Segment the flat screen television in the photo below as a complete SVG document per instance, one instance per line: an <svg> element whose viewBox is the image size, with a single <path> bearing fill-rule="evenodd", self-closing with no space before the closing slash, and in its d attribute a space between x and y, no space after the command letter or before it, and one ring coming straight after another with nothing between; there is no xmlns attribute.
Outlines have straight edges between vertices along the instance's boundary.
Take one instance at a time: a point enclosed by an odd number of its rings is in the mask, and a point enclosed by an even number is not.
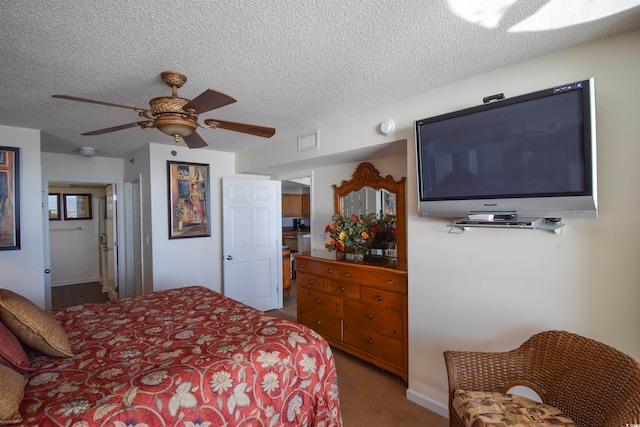
<svg viewBox="0 0 640 427"><path fill-rule="evenodd" d="M415 125L419 208L419 215L453 218L467 216L471 213L489 214L514 213L517 217L544 218L597 217L595 98L594 78L487 103L478 106L416 121Z"/></svg>

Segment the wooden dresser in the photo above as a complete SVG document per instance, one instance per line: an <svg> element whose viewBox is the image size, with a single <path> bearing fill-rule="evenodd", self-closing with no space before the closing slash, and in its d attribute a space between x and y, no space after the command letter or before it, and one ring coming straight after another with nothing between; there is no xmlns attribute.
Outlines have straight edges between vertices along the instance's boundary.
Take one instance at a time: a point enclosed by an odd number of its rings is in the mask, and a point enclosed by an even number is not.
<svg viewBox="0 0 640 427"><path fill-rule="evenodd" d="M350 262L338 261L304 255L296 255L297 273L297 321L313 329L323 336L329 343L337 348L395 374L407 381L408 371L407 271Z"/></svg>

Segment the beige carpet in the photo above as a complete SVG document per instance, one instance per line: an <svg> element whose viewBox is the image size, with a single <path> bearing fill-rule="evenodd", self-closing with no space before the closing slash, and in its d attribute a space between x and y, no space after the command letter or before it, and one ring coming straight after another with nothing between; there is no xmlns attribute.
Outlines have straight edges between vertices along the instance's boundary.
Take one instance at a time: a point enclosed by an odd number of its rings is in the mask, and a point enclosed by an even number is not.
<svg viewBox="0 0 640 427"><path fill-rule="evenodd" d="M400 378L383 370L332 347L338 373L338 383L340 395L340 402L344 427L449 427L447 419L406 399L406 386ZM294 320L291 315L279 310L272 310L268 314L288 320Z"/></svg>

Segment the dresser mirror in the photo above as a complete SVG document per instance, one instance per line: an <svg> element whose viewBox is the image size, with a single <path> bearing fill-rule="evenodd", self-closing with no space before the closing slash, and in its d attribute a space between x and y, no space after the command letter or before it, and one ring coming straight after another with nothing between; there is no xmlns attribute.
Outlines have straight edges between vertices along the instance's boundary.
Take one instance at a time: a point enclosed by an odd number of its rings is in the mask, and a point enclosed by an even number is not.
<svg viewBox="0 0 640 427"><path fill-rule="evenodd" d="M405 265L406 257L405 191L405 176L396 181L390 174L383 178L371 163L363 162L357 168L351 180L342 182L340 186L334 185L334 204L335 212L345 215L369 213L379 213L396 215L396 243L395 254L399 268ZM381 253L382 249L373 248L372 253Z"/></svg>

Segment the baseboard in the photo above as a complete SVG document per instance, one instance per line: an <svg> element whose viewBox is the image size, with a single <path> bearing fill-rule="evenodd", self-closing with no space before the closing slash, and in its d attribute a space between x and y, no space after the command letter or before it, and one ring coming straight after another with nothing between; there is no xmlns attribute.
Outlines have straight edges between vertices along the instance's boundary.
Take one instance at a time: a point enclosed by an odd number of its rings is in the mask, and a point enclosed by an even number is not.
<svg viewBox="0 0 640 427"><path fill-rule="evenodd" d="M409 400L446 418L448 418L448 406L436 401L428 397L413 391L409 388L406 392L406 398Z"/></svg>
<svg viewBox="0 0 640 427"><path fill-rule="evenodd" d="M55 287L71 285L87 283L98 282L99 278L97 277L93 277L95 278L79 279L56 282L55 283L51 282L51 287Z"/></svg>

